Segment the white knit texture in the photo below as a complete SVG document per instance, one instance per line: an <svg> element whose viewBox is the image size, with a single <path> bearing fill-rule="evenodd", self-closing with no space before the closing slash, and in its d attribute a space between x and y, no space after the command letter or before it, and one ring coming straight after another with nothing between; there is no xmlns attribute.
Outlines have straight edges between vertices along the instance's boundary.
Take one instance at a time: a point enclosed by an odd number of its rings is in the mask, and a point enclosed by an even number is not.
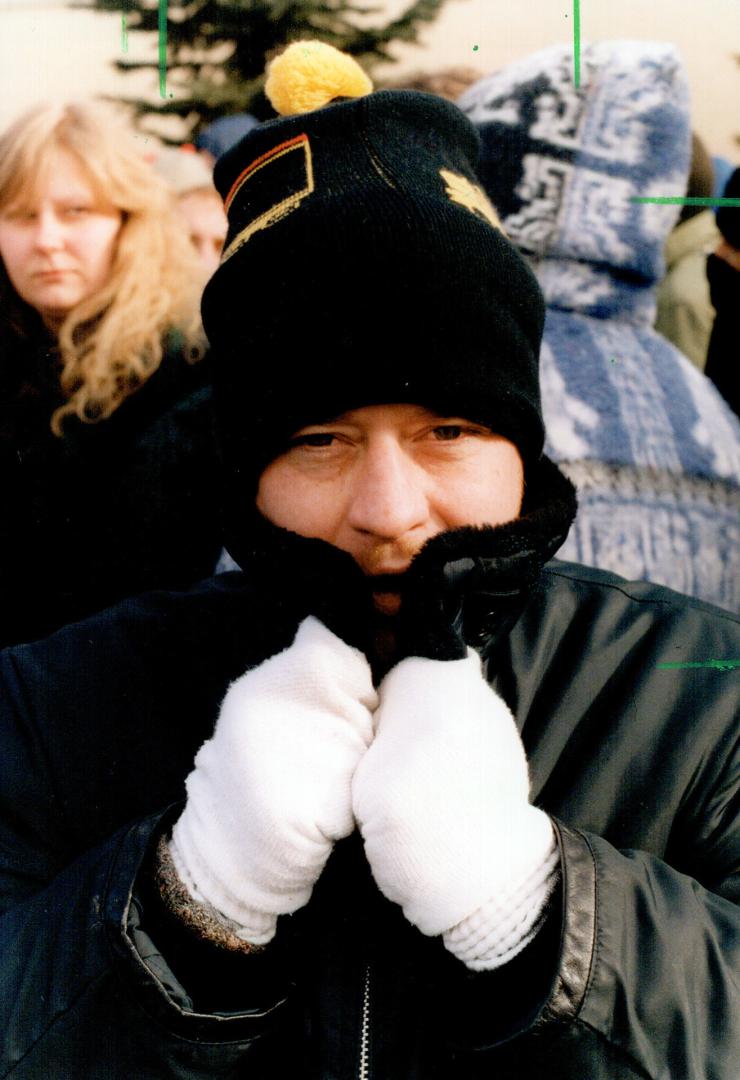
<svg viewBox="0 0 740 1080"><path fill-rule="evenodd" d="M262 945L273 936L277 915L295 911L306 903L335 841L352 833L351 779L357 765L373 738L372 713L378 704L369 665L363 654L343 642L312 616L303 621L291 646L233 682L224 699L213 737L201 746L187 782L187 803L174 829L170 848L179 876L195 900L204 901L243 929L243 939Z"/></svg>
<svg viewBox="0 0 740 1080"><path fill-rule="evenodd" d="M402 906L406 917L426 935L444 934L447 947L472 967L516 953L537 923L551 889L555 855L554 831L548 815L530 805L527 759L511 712L483 678L479 656L469 649L467 658L451 662L408 657L389 672L380 686L380 705L375 715L377 735L357 770L353 784L353 808L364 839L366 854L379 888L388 898Z"/></svg>
<svg viewBox="0 0 740 1080"><path fill-rule="evenodd" d="M503 893L489 899L476 911L443 935L445 947L472 970L492 970L505 964L525 948L533 939L543 923L547 905L560 877L559 852L553 835L552 849L549 858L535 869L531 877L522 883L515 894Z"/></svg>

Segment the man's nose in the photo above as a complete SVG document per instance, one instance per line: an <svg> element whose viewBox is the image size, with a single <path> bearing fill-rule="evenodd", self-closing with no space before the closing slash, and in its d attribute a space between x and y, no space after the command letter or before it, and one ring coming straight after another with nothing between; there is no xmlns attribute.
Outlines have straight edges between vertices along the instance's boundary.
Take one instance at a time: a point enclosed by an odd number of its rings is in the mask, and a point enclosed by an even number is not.
<svg viewBox="0 0 740 1080"><path fill-rule="evenodd" d="M429 508L425 473L392 437L372 444L367 448L352 477L352 489L348 523L356 530L388 541L398 539L426 525L429 515Z"/></svg>
<svg viewBox="0 0 740 1080"><path fill-rule="evenodd" d="M44 252L62 249L64 242L64 229L63 224L52 210L46 208L39 211L34 236L34 241L36 248Z"/></svg>

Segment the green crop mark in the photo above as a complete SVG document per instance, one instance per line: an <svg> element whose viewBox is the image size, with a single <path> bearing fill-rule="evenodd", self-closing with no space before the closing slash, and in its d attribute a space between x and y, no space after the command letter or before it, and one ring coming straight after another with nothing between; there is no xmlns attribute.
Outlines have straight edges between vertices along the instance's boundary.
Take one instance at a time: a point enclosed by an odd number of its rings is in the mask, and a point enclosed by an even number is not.
<svg viewBox="0 0 740 1080"><path fill-rule="evenodd" d="M159 92L162 99L167 97L166 83L167 67L167 0L159 0L158 7L158 45L159 67Z"/></svg>
<svg viewBox="0 0 740 1080"><path fill-rule="evenodd" d="M574 84L576 88L580 87L581 66L580 47L580 0L574 0L573 5L573 40L574 62Z"/></svg>
<svg viewBox="0 0 740 1080"><path fill-rule="evenodd" d="M661 663L656 665L659 670L708 669L712 669L724 671L729 671L740 667L740 658L738 659L711 659L707 661L699 662L677 662Z"/></svg>
<svg viewBox="0 0 740 1080"><path fill-rule="evenodd" d="M692 197L635 197L630 198L632 203L643 204L676 205L711 207L740 207L740 198L714 198Z"/></svg>

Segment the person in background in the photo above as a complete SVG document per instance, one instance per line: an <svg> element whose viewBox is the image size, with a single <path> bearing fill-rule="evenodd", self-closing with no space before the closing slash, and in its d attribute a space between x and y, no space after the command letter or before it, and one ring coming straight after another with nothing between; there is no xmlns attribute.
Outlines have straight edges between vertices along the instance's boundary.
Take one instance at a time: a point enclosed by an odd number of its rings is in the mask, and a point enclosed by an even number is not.
<svg viewBox="0 0 740 1080"><path fill-rule="evenodd" d="M245 135L259 124L258 118L250 113L237 113L221 117L205 127L195 139L194 144L196 150L212 169L219 157L234 145Z"/></svg>
<svg viewBox="0 0 740 1080"><path fill-rule="evenodd" d="M184 220L191 241L199 257L208 278L218 266L227 229L227 220L221 199L213 184L212 169L200 154L181 148L163 147L153 162L155 170L166 182L175 195L178 209Z"/></svg>
<svg viewBox="0 0 740 1080"><path fill-rule="evenodd" d="M721 238L714 252L707 258L707 273L710 285L711 299L716 312L707 354L706 372L736 415L740 417L740 379L737 342L738 304L740 297L740 207L721 206L717 212L717 223ZM727 198L740 198L740 169L736 169L728 181L724 193Z"/></svg>
<svg viewBox="0 0 740 1080"><path fill-rule="evenodd" d="M133 132L110 108L95 102L41 105L20 117L0 138L0 450L4 508L0 520L0 643L33 639L142 589L188 584L210 573L221 549L212 492L213 451L209 379L198 307L203 274L164 184L144 160Z"/></svg>
<svg viewBox="0 0 740 1080"><path fill-rule="evenodd" d="M720 155L713 155L711 160L714 178L712 196L716 199L723 198L727 184L735 169L735 165L727 159ZM715 207L715 214L719 208Z"/></svg>
<svg viewBox="0 0 740 1080"><path fill-rule="evenodd" d="M215 413L223 455L229 546L244 569L181 592L140 596L40 642L0 653L0 758L17 766L0 772L0 1074L15 1080L370 1078L386 1080L737 1080L740 1040L737 962L740 951L737 696L731 667L740 653L740 619L669 590L553 559L575 513L574 487L546 457L537 373L545 304L535 276L503 233L476 175L476 131L454 105L426 93L372 90L356 63L325 45L297 42L272 63L266 89L282 116L246 136L216 167L216 183L229 206L226 256L205 289L202 311L213 354Z"/></svg>
<svg viewBox="0 0 740 1080"><path fill-rule="evenodd" d="M721 238L716 223L714 209L686 205L681 208L678 222L669 234L665 247L666 274L657 286L657 309L655 328L689 358L700 371L704 370L714 317L706 271L706 256L715 249ZM693 132L691 164L686 195L693 198L713 198L714 174L712 160L699 137Z"/></svg>
<svg viewBox="0 0 740 1080"><path fill-rule="evenodd" d="M509 236L530 261L546 296L547 314L541 357L543 404L548 434L547 449L579 489L579 511L562 556L629 577L654 581L736 611L740 608L740 425L711 382L654 329L656 286L664 274L663 243L679 211L673 205L640 204L639 197L684 195L690 155L688 92L684 64L672 44L622 41L589 45L582 51L582 87L573 87L572 52L565 45L549 48L494 73L466 92L458 104L475 124L482 140L480 176Z"/></svg>

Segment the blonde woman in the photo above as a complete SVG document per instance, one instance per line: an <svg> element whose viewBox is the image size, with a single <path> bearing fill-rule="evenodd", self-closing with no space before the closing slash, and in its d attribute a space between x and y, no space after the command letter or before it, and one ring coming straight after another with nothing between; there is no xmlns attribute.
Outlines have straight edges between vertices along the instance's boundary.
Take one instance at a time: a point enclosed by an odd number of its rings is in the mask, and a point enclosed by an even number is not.
<svg viewBox="0 0 740 1080"><path fill-rule="evenodd" d="M112 109L97 102L36 106L0 137L0 462L4 504L0 532L0 644L28 640L133 593L159 586L181 586L210 572L220 549L212 500L210 398L198 312L202 271L166 188L144 158L145 144Z"/></svg>

